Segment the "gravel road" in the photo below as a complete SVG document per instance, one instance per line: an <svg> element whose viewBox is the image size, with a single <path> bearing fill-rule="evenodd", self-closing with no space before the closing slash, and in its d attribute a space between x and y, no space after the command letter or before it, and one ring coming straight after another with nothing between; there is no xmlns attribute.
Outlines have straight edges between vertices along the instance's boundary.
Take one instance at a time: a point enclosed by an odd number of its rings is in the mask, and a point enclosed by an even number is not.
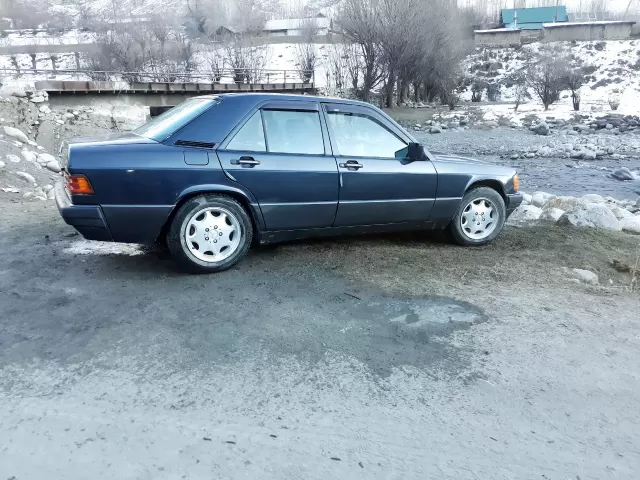
<svg viewBox="0 0 640 480"><path fill-rule="evenodd" d="M177 273L164 252L129 246L84 242L61 222L52 206L3 203L0 246L0 479L105 479L250 478L273 479L379 478L504 479L635 479L640 465L640 296L623 290L631 279L607 266L612 255L628 263L635 258L639 238L623 234L561 229L510 229L491 247L465 250L445 243L437 236L412 235L314 241L256 250L235 269L215 276L185 276ZM561 267L592 269L611 288L589 287L569 282Z"/></svg>

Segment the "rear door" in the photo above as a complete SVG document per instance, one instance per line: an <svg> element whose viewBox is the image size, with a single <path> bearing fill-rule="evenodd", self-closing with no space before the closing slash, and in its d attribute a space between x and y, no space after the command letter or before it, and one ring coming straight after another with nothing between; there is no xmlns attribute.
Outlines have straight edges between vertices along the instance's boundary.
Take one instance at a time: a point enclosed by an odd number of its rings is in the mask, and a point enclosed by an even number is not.
<svg viewBox="0 0 640 480"><path fill-rule="evenodd" d="M334 226L389 224L427 221L434 204L437 186L437 173L430 160L408 161L399 153L411 140L402 130L375 109L362 106L326 103L324 109L332 146L339 168L341 188L338 209Z"/></svg>
<svg viewBox="0 0 640 480"><path fill-rule="evenodd" d="M317 102L303 101L275 101L264 104L246 117L217 151L223 168L230 177L250 190L259 202L267 230L289 230L329 227L334 223L339 193L339 178L335 158L331 155L326 128Z"/></svg>

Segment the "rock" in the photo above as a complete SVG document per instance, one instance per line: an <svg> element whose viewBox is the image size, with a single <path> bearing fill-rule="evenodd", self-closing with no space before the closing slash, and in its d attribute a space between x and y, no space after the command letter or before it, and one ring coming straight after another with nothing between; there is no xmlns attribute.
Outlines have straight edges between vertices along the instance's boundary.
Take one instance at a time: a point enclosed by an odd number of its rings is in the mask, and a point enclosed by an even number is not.
<svg viewBox="0 0 640 480"><path fill-rule="evenodd" d="M536 222L540 217L542 213L542 209L532 205L521 205L514 211L507 221L507 225L515 226L526 225Z"/></svg>
<svg viewBox="0 0 640 480"><path fill-rule="evenodd" d="M579 134L577 131L569 130L568 132L567 130L567 135L576 136L580 135Z"/></svg>
<svg viewBox="0 0 640 480"><path fill-rule="evenodd" d="M526 205L530 205L532 202L532 195L526 194L527 193L522 193L523 197L523 204Z"/></svg>
<svg viewBox="0 0 640 480"><path fill-rule="evenodd" d="M628 210L617 205L613 204L614 205L608 205L608 207L614 214L618 220L625 218L633 217L633 214Z"/></svg>
<svg viewBox="0 0 640 480"><path fill-rule="evenodd" d="M64 114L64 119L66 120L70 120L75 118L75 115L72 113L68 112ZM416 125L416 128L421 128L420 124Z"/></svg>
<svg viewBox="0 0 640 480"><path fill-rule="evenodd" d="M34 177L28 173L24 172L16 172L16 175L26 181L32 183L36 184L36 181Z"/></svg>
<svg viewBox="0 0 640 480"><path fill-rule="evenodd" d="M586 160L595 160L597 157L597 155L595 151L588 150L584 150L583 152L584 154L582 158Z"/></svg>
<svg viewBox="0 0 640 480"><path fill-rule="evenodd" d="M0 162L0 169L4 169L6 165L5 162L1 161Z"/></svg>
<svg viewBox="0 0 640 480"><path fill-rule="evenodd" d="M7 154L6 157L7 160L13 163L20 163L21 161L20 157L17 156L12 154Z"/></svg>
<svg viewBox="0 0 640 480"><path fill-rule="evenodd" d="M570 157L574 159L581 159L584 157L585 153L585 152L581 150L582 151L573 151L570 153Z"/></svg>
<svg viewBox="0 0 640 480"><path fill-rule="evenodd" d="M574 129L579 132L586 132L590 130L590 128L588 125L578 124L574 126Z"/></svg>
<svg viewBox="0 0 640 480"><path fill-rule="evenodd" d="M55 157L53 155L46 153L40 153L42 154L38 154L37 159L38 163L42 164L40 165L45 165L50 162L55 161L56 161Z"/></svg>
<svg viewBox="0 0 640 480"><path fill-rule="evenodd" d="M612 155L615 153L615 148L610 146L610 147L607 148L607 154Z"/></svg>
<svg viewBox="0 0 640 480"><path fill-rule="evenodd" d="M602 157L608 154L607 153L605 150L601 150L599 149L597 150L596 151L596 157Z"/></svg>
<svg viewBox="0 0 640 480"><path fill-rule="evenodd" d="M46 192L53 190L53 185L49 184L48 184L44 186L43 189Z"/></svg>
<svg viewBox="0 0 640 480"><path fill-rule="evenodd" d="M520 158L519 154L515 153L510 155L510 159L515 160L516 160Z"/></svg>
<svg viewBox="0 0 640 480"><path fill-rule="evenodd" d="M0 188L0 190L1 190L6 193L20 193L20 190L14 187L2 187L4 188Z"/></svg>
<svg viewBox="0 0 640 480"><path fill-rule="evenodd" d="M14 88L12 92L11 93L12 96L20 98L24 98L28 95L26 93L23 89L19 88Z"/></svg>
<svg viewBox="0 0 640 480"><path fill-rule="evenodd" d="M61 167L58 161L54 159L46 164L46 168L51 171L55 173L59 173L61 171Z"/></svg>
<svg viewBox="0 0 640 480"><path fill-rule="evenodd" d="M610 123L606 124L605 128L608 130L612 130L614 129L614 125Z"/></svg>
<svg viewBox="0 0 640 480"><path fill-rule="evenodd" d="M532 196L531 204L537 207L542 208L550 196L550 195L545 192L535 192Z"/></svg>
<svg viewBox="0 0 640 480"><path fill-rule="evenodd" d="M539 219L541 221L556 223L562 216L565 212L557 208L552 207L550 208L545 208L542 213Z"/></svg>
<svg viewBox="0 0 640 480"><path fill-rule="evenodd" d="M28 143L29 140L27 136L20 130L16 128L7 126L4 126L4 133L8 136L13 138L23 143Z"/></svg>
<svg viewBox="0 0 640 480"><path fill-rule="evenodd" d="M620 226L623 231L636 234L640 234L640 216L630 216L620 220Z"/></svg>
<svg viewBox="0 0 640 480"><path fill-rule="evenodd" d="M536 154L531 152L529 152L525 154L525 157L529 159L531 159L535 158Z"/></svg>
<svg viewBox="0 0 640 480"><path fill-rule="evenodd" d="M619 222L613 213L604 204L585 204L581 206L568 211L559 219L558 223L562 225L567 225L579 227L599 228L620 231L621 229Z"/></svg>
<svg viewBox="0 0 640 480"><path fill-rule="evenodd" d="M46 114L50 113L51 112L50 108L46 105L42 105L39 109L39 112Z"/></svg>
<svg viewBox="0 0 640 480"><path fill-rule="evenodd" d="M31 102L36 103L36 104L45 102L47 100L42 96L35 96L30 99Z"/></svg>
<svg viewBox="0 0 640 480"><path fill-rule="evenodd" d="M22 152L21 150L21 154L24 159L25 160L29 162L36 162L37 160L37 155L33 152L27 150L23 150Z"/></svg>
<svg viewBox="0 0 640 480"><path fill-rule="evenodd" d="M56 199L55 198L55 190L51 189L52 190L47 191L46 195L47 199L52 200Z"/></svg>
<svg viewBox="0 0 640 480"><path fill-rule="evenodd" d="M584 195L580 198L586 202L591 203L606 203L605 199L600 195L596 194L586 194L588 195Z"/></svg>
<svg viewBox="0 0 640 480"><path fill-rule="evenodd" d="M598 276L593 272L588 270L578 269L572 269L572 275L579 280L584 283L588 284L597 285L599 282Z"/></svg>
<svg viewBox="0 0 640 480"><path fill-rule="evenodd" d="M442 129L436 126L430 128L429 133L434 134L438 134L442 133Z"/></svg>
<svg viewBox="0 0 640 480"><path fill-rule="evenodd" d="M461 127L460 126L460 123L455 121L453 121L448 123L448 128L452 129Z"/></svg>
<svg viewBox="0 0 640 480"><path fill-rule="evenodd" d="M621 167L613 172L611 176L619 180L625 181L629 180L633 180L635 179L635 175L626 167Z"/></svg>
<svg viewBox="0 0 640 480"><path fill-rule="evenodd" d="M550 131L550 129L549 125L545 122L541 122L536 125L534 130L536 134L541 135L549 135Z"/></svg>

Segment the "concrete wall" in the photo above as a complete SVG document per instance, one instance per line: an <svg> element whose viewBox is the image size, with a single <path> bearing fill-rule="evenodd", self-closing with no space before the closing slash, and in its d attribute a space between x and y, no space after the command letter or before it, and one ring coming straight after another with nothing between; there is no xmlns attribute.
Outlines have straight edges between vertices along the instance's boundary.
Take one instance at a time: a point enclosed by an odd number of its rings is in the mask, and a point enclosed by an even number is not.
<svg viewBox="0 0 640 480"><path fill-rule="evenodd" d="M616 23L570 24L560 26L546 27L543 30L543 42L570 41L616 40L622 40L630 38L633 24L633 22L620 22Z"/></svg>
<svg viewBox="0 0 640 480"><path fill-rule="evenodd" d="M475 45L483 47L505 47L509 46L520 45L521 41L521 30L509 30L499 29L495 30L475 31Z"/></svg>

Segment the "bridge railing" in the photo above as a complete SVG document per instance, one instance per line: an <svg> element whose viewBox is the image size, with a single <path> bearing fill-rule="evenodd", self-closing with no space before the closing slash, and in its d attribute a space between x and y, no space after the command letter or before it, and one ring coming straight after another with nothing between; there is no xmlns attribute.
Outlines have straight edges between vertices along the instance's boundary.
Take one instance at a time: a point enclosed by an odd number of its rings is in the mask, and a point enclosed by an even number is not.
<svg viewBox="0 0 640 480"><path fill-rule="evenodd" d="M204 82L226 84L273 84L306 83L315 84L315 72L311 70L293 70L249 68L227 68L216 70L196 70L185 72L177 72L165 71L161 68L135 72L65 69L50 69L14 68L0 68L0 76L9 77L25 77L37 80L51 80L106 81L132 83L191 83Z"/></svg>

